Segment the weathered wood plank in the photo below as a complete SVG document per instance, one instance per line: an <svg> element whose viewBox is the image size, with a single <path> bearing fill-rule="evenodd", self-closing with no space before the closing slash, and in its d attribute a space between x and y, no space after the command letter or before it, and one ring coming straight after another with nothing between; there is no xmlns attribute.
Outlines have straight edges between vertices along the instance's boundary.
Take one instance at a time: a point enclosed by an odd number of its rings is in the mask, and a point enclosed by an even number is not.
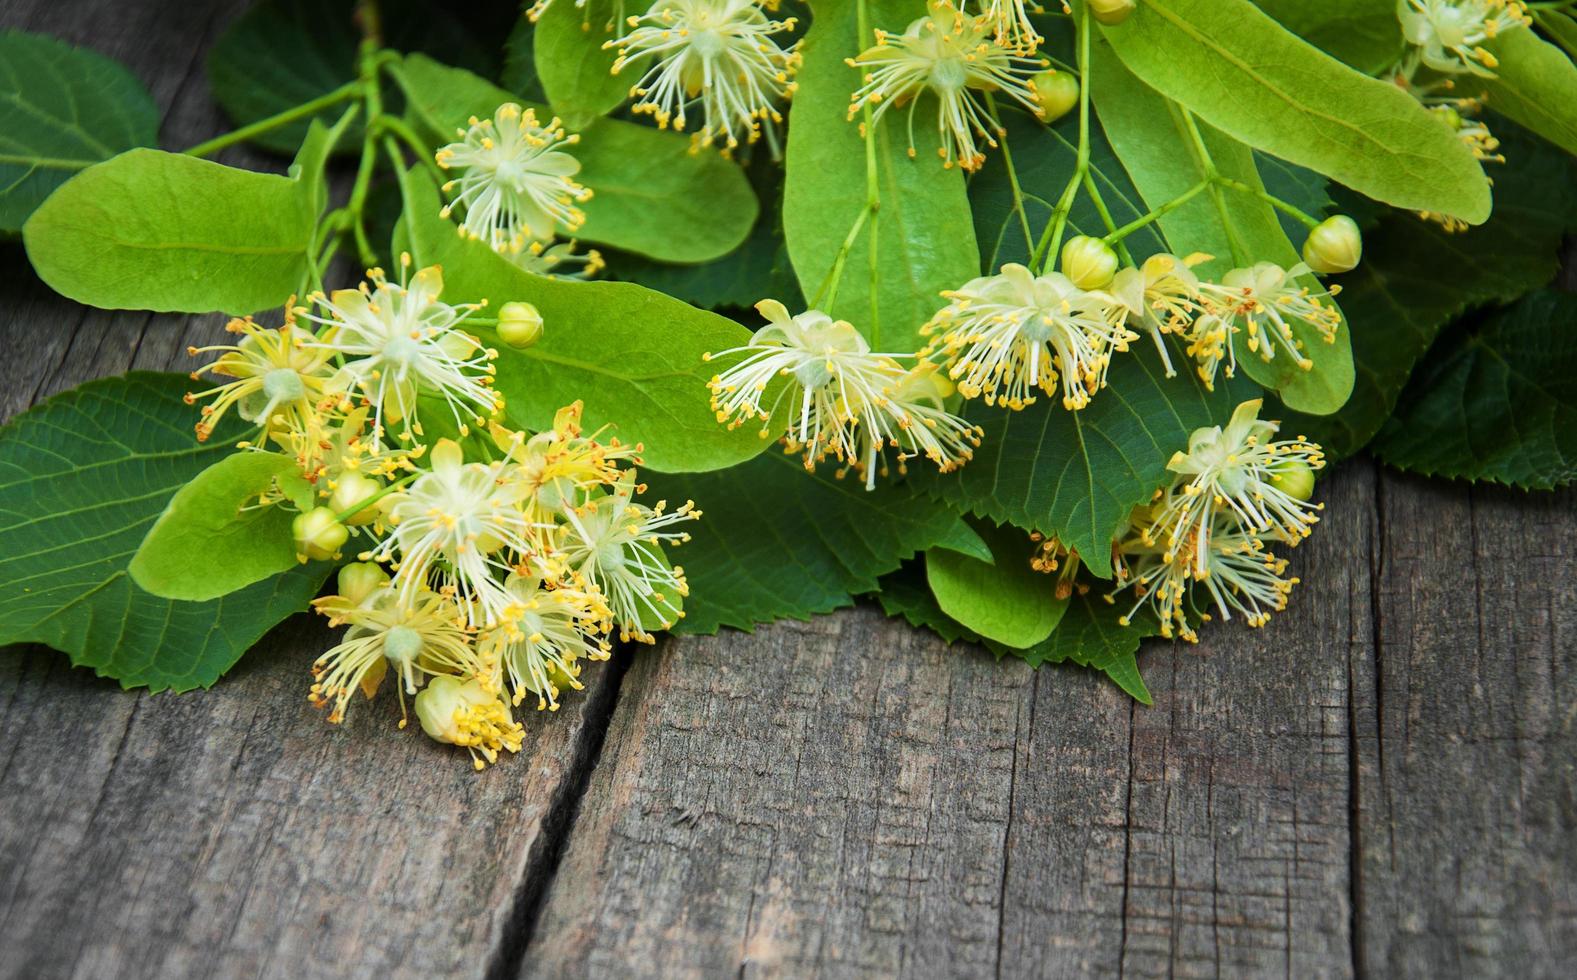
<svg viewBox="0 0 1577 980"><path fill-rule="evenodd" d="M392 700L354 710L343 729L332 728L306 703L307 667L332 637L317 621L302 618L276 630L214 691L185 696L124 693L46 649L0 650L0 977L316 976L321 975L481 976L517 932L515 921L573 799L575 778L598 743L619 671L607 667L559 715L528 715L525 749L483 779L472 773L463 754L394 727L400 713ZM28 271L19 246L0 253L0 343L13 354L0 364L0 419L83 380L135 368L186 370L185 346L219 337L222 319L85 310L55 296ZM0 25L46 31L124 59L165 105L164 144L183 147L220 131L223 122L207 98L200 64L215 34L242 7L148 3L14 4L0 8Z"/></svg>
<svg viewBox="0 0 1577 980"><path fill-rule="evenodd" d="M1081 975L1345 974L1350 970L1347 693L1350 656L1367 663L1369 644L1367 558L1372 516L1372 475L1361 465L1329 481L1330 516L1297 557L1307 581L1290 612L1261 631L1219 626L1198 647L1156 645L1144 658L1157 707L1135 707L1105 681L1071 668L1034 673L967 648L946 649L864 609L745 636L674 640L636 663L622 689L601 766L593 776L523 967L523 975L642 969L708 975L744 968L774 975ZM911 849L902 875L870 873L884 845Z"/></svg>
<svg viewBox="0 0 1577 980"><path fill-rule="evenodd" d="M995 971L1004 844L1009 816L1017 735L1026 727L1031 672L1022 664L997 664L979 650L947 649L936 638L884 621L874 609L862 608L803 624L783 623L755 634L671 640L637 658L625 683L609 735L521 969L521 976L612 975L718 976L742 971L769 975L976 976Z"/></svg>
<svg viewBox="0 0 1577 980"><path fill-rule="evenodd" d="M1577 555L1577 494L1534 494L1430 481L1385 472L1381 481L1382 538L1377 548L1378 672L1356 708L1370 736L1359 741L1361 891L1358 953L1368 971L1380 976L1569 976L1577 939L1577 702L1577 589L1571 574Z"/></svg>
<svg viewBox="0 0 1577 980"><path fill-rule="evenodd" d="M1030 737L1021 743L1004 914L1004 975L1265 976L1341 976L1349 973L1349 754L1347 700L1350 659L1367 664L1371 637L1366 557L1372 533L1372 473L1361 463L1335 473L1320 489L1328 510L1312 538L1292 554L1302 581L1287 611L1260 630L1215 623L1196 646L1152 642L1140 661L1157 705L1125 707L1111 691L1092 692L1057 672L1039 678Z"/></svg>

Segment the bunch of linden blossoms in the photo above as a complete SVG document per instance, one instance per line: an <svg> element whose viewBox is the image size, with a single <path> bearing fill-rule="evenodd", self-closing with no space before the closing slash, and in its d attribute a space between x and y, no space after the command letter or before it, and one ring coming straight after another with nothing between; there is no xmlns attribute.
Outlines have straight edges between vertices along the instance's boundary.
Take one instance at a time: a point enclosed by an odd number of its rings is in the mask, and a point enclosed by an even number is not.
<svg viewBox="0 0 1577 980"><path fill-rule="evenodd" d="M1158 618L1160 635L1197 641L1194 624L1212 619L1212 610L1227 621L1240 614L1250 626L1259 627L1284 606L1297 578L1286 576L1287 561L1269 550L1274 543L1295 546L1309 535L1323 505L1310 504L1316 471L1325 465L1320 447L1303 438L1277 441L1278 423L1258 419L1260 399L1241 403L1227 425L1195 429L1185 451L1174 454L1167 467L1174 476L1149 504L1135 509L1126 532L1113 544L1121 592L1131 590L1135 597L1122 625L1144 606Z"/></svg>
<svg viewBox="0 0 1577 980"><path fill-rule="evenodd" d="M1496 77L1497 59L1485 45L1510 32L1525 29L1534 23L1523 0L1397 0L1397 14L1407 46L1390 76L1452 129L1480 161L1504 163L1504 157L1498 153L1499 143L1482 120L1483 99L1478 96L1457 94L1458 79L1491 79ZM1425 211L1419 214L1453 232L1465 231L1469 225L1454 216Z"/></svg>
<svg viewBox="0 0 1577 980"><path fill-rule="evenodd" d="M774 418L787 422L785 441L788 452L802 452L807 471L830 456L842 464L839 476L851 468L872 489L879 474L887 475L887 450L896 450L900 474L908 458L924 455L946 473L966 463L979 443L980 430L947 410L946 401L954 389L933 363L909 355L874 352L854 326L813 308L794 316L777 300L763 300L755 307L768 322L743 346L707 355L707 359L724 358L734 361L709 382L716 419L732 428L751 420L760 421L762 438L769 437ZM906 369L899 359L918 360Z"/></svg>
<svg viewBox="0 0 1577 980"><path fill-rule="evenodd" d="M1333 272L1355 268L1362 248L1359 230L1349 217L1335 216L1315 227L1304 248L1305 262L1286 268L1268 261L1231 270L1218 282L1203 281L1191 268L1209 257L1157 254L1136 265L1122 267L1114 249L1102 239L1083 236L1070 239L1061 251L1061 270L1035 273L1023 265L1007 264L995 275L976 278L942 295L949 301L921 330L931 339L921 356L940 358L962 395L1019 410L1036 401L1037 393L1060 394L1065 409L1081 410L1104 385L1113 355L1127 352L1142 330L1151 338L1169 376L1176 374L1165 335L1178 337L1208 388L1221 368L1229 376L1235 372L1239 347L1267 362L1285 356L1305 370L1313 368L1300 333L1332 344L1342 321L1337 308L1326 300L1340 287L1317 291L1299 280L1314 271Z"/></svg>
<svg viewBox="0 0 1577 980"><path fill-rule="evenodd" d="M568 151L579 142L579 135L567 133L556 117L541 125L534 110L504 102L489 119L470 118L467 128L456 129L458 140L438 149L435 160L440 168L458 173L442 188L455 196L441 211L446 218L461 210L460 234L483 242L528 272L565 278L588 279L601 270L604 260L596 250L578 255L573 240L555 242L559 236L573 233L583 225L586 213L578 206L591 198L593 192L573 179L580 171L579 161Z"/></svg>
<svg viewBox="0 0 1577 980"><path fill-rule="evenodd" d="M777 127L784 121L779 105L792 96L795 86L792 79L801 62L794 43L783 47L777 36L794 31L796 19L772 20L762 8L777 9L778 2L759 3L755 0L657 0L641 15L627 18L628 33L603 45L618 52L611 70L617 76L633 64L642 72L630 90L635 114L650 114L660 127L685 132L691 125L688 108L699 99L701 120L694 137L696 147L721 143L725 152L766 136L774 158L778 157Z"/></svg>
<svg viewBox="0 0 1577 980"><path fill-rule="evenodd" d="M1002 126L990 113L986 97L998 93L1040 116L1044 115L1033 76L1050 64L1032 54L1039 38L1021 17L1022 5L996 3L981 15L969 16L948 0L933 0L928 15L915 20L898 36L877 29L875 45L847 62L862 71L862 86L852 94L848 116L850 120L868 110L861 132L869 138L867 127L877 125L891 107L908 105L907 131L910 156L915 156L914 117L926 92L935 96L939 145L937 152L945 168L957 165L970 172L982 166L986 155L976 142L977 137L993 148Z"/></svg>
<svg viewBox="0 0 1577 980"><path fill-rule="evenodd" d="M359 288L309 296L307 305L287 307L283 326L268 329L249 319L231 321L239 342L191 351L217 356L192 376L214 375L221 383L187 398L206 401L197 428L202 439L231 408L260 430L243 449L281 452L292 460L255 504L296 510L292 528L300 560L358 559L339 570L337 592L313 605L346 635L314 663L310 699L340 723L358 689L370 699L391 671L402 707L411 694L423 731L439 741L467 747L478 768L521 746L523 731L512 710L531 695L539 708L557 709L562 691L579 688L582 662L607 658L613 637L645 641L677 620L687 585L664 551L689 537L675 526L700 516L690 502L673 510L636 502L638 448L582 431L579 402L560 410L550 430L530 435L501 425L502 400L492 387L494 352L462 327L479 306L443 302L441 272L432 266L396 283L374 268ZM524 315L519 304L504 304L499 328ZM449 435L429 438L423 423Z"/></svg>

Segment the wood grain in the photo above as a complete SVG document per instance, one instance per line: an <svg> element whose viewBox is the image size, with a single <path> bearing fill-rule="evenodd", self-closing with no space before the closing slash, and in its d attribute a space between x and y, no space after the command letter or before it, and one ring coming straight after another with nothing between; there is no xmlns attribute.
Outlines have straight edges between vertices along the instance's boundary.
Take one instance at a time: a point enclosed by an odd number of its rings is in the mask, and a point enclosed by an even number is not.
<svg viewBox="0 0 1577 980"><path fill-rule="evenodd" d="M557 715L527 714L524 750L483 779L472 773L465 754L395 727L400 713L388 690L380 704L356 706L344 727L330 727L305 699L310 661L333 641L331 632L305 616L276 630L215 690L186 696L129 694L39 647L0 652L0 978L352 975L481 976L510 943L518 908L524 907L575 797L573 787L599 742L618 677L618 664L599 670L586 692ZM185 346L221 336L222 319L89 310L56 297L32 275L18 245L0 253L0 342L11 354L0 363L0 419L81 381L134 368L186 370ZM6 4L0 25L43 30L118 57L149 83L165 114L163 143L189 145L224 129L199 69L211 40L241 5L98 4ZM231 158L255 167L283 166L233 150Z"/></svg>
<svg viewBox="0 0 1577 980"><path fill-rule="evenodd" d="M1350 970L1348 657L1369 661L1368 582L1363 571L1371 533L1372 474L1361 466L1330 481L1331 518L1297 556L1310 581L1290 613L1259 632L1222 625L1197 647L1157 645L1144 659L1157 707L1133 707L1112 685L1079 670L996 663L981 651L899 633L865 609L756 634L747 669L734 665L743 638L680 639L638 662L627 678L606 744L605 763L594 775L521 974L577 974L656 964L663 972L709 976L742 968L768 975L1162 975L1342 975ZM884 849L902 848L901 874L892 873Z"/></svg>
<svg viewBox="0 0 1577 980"><path fill-rule="evenodd" d="M0 977L765 975L770 976L1564 976L1577 943L1577 689L1577 494L1531 495L1412 479L1357 461L1321 484L1327 519L1295 557L1302 584L1289 611L1260 631L1218 625L1198 647L1151 644L1140 659L1157 704L1136 707L1102 679L1075 669L1030 669L890 623L866 607L757 632L675 640L620 658L558 716L529 716L525 751L479 779L452 752L395 727L399 709L386 699L332 729L304 702L305 667L330 634L307 617L285 624L214 691L186 696L127 694L37 647L0 651ZM81 381L131 368L184 369L186 343L217 336L220 320L92 311L60 300L31 275L16 244L0 250L0 419ZM220 130L201 72L208 45L242 4L12 2L0 7L0 24L53 33L124 60L165 106L164 144L184 146ZM227 160L280 168L236 149Z"/></svg>
<svg viewBox="0 0 1577 980"><path fill-rule="evenodd" d="M1362 922L1359 959L1377 976L1568 976L1577 942L1577 730L1577 588L1571 576L1577 552L1577 497L1571 492L1531 495L1488 487L1437 483L1386 473L1379 488L1383 535L1377 550L1378 669L1356 708L1376 737L1360 739Z"/></svg>
<svg viewBox="0 0 1577 980"><path fill-rule="evenodd" d="M977 650L948 649L935 637L895 626L868 607L805 623L781 624L755 634L672 640L637 658L625 683L605 747L520 972L524 976L607 975L631 971L676 976L718 976L743 970L774 975L978 975L995 970L1005 841L1018 733L1025 725L1032 674L1022 663L997 664Z"/></svg>

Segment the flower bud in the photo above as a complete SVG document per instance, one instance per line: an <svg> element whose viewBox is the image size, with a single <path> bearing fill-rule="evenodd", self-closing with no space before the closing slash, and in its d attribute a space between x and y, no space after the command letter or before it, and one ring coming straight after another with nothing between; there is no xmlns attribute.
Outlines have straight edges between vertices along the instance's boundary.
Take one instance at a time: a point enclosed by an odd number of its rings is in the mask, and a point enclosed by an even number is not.
<svg viewBox="0 0 1577 980"><path fill-rule="evenodd" d="M1454 131L1459 130L1463 127L1463 118L1455 108L1447 105L1433 106L1432 112Z"/></svg>
<svg viewBox="0 0 1577 980"><path fill-rule="evenodd" d="M1356 267L1359 263L1362 251L1362 239L1360 230L1355 221L1346 215L1335 215L1325 220L1311 230L1303 246L1302 253L1305 263L1314 271L1325 274L1346 272Z"/></svg>
<svg viewBox="0 0 1577 980"><path fill-rule="evenodd" d="M339 571L337 577L337 590L339 595L354 604L359 605L372 594L389 583L390 577L381 566L372 562L361 562L345 565Z"/></svg>
<svg viewBox="0 0 1577 980"><path fill-rule="evenodd" d="M486 687L475 677L463 680L452 676L437 675L415 697L415 711L423 731L434 740L467 748L477 769L497 760L500 750L518 752L522 746L523 728L512 719L509 709L495 692Z"/></svg>
<svg viewBox="0 0 1577 980"><path fill-rule="evenodd" d="M1036 94L1045 122L1052 122L1064 116L1078 104L1080 88L1077 78L1072 73L1048 69L1031 76L1030 82Z"/></svg>
<svg viewBox="0 0 1577 980"><path fill-rule="evenodd" d="M372 523L379 515L378 507L361 505L382 489L378 481L361 473L346 472L337 479L330 497L329 507L338 515L359 508L342 522L347 525L356 526Z"/></svg>
<svg viewBox="0 0 1577 980"><path fill-rule="evenodd" d="M323 560L333 557L348 538L348 528L336 519L336 511L322 506L298 515L291 524L297 553L308 559Z"/></svg>
<svg viewBox="0 0 1577 980"><path fill-rule="evenodd" d="M1120 262L1113 249L1100 239L1087 236L1075 236L1064 245L1061 254L1061 271L1081 289L1100 289L1112 282Z"/></svg>
<svg viewBox="0 0 1577 980"><path fill-rule="evenodd" d="M1119 24L1126 20L1136 7L1135 0L1085 0L1092 16L1101 24L1110 26Z"/></svg>
<svg viewBox="0 0 1577 980"><path fill-rule="evenodd" d="M456 723L456 714L459 709L481 702L486 697L475 680L467 682L447 675L433 676L424 688L415 696L414 709L423 731L434 740L450 744L461 744L463 737Z"/></svg>
<svg viewBox="0 0 1577 980"><path fill-rule="evenodd" d="M507 345L516 349L526 349L536 344L542 335L543 327L543 317L534 305L522 302L510 302L502 305L499 310L497 328L500 339Z"/></svg>
<svg viewBox="0 0 1577 980"><path fill-rule="evenodd" d="M1297 500L1304 501L1311 499L1315 484L1315 475L1311 467L1301 460L1288 459L1275 466L1272 472L1276 479L1275 486L1283 492Z"/></svg>

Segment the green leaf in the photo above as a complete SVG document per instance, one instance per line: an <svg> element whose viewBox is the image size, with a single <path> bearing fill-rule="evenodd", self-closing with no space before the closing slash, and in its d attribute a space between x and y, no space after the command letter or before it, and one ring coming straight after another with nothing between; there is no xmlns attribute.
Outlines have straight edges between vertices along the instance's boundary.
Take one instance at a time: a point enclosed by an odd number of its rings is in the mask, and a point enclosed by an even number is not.
<svg viewBox="0 0 1577 980"><path fill-rule="evenodd" d="M945 550L961 556L970 557L989 564L997 561L992 548L981 535L966 522L958 521L949 528L948 532L932 544L931 548Z"/></svg>
<svg viewBox="0 0 1577 980"><path fill-rule="evenodd" d="M236 169L187 156L148 149L135 149L83 171L53 194L28 221L23 231L29 258L42 279L60 294L84 304L111 309L143 309L164 312L225 312L243 314L282 304L303 286L315 220L312 186L284 177Z"/></svg>
<svg viewBox="0 0 1577 980"><path fill-rule="evenodd" d="M1451 214L1471 223L1481 223L1490 213L1490 192L1482 170L1467 146L1411 96L1389 82L1367 77L1301 40L1245 0L1148 0L1119 26L1102 28L1119 57L1143 82L1237 140L1326 175L1362 193L1398 207Z"/></svg>
<svg viewBox="0 0 1577 980"><path fill-rule="evenodd" d="M791 308L802 308L804 303L783 242L781 206L784 168L765 154L755 154L746 171L763 206L745 243L724 257L698 265L675 265L621 252L607 257L612 276L646 286L704 308L748 308L764 298L777 298Z"/></svg>
<svg viewBox="0 0 1577 980"><path fill-rule="evenodd" d="M279 453L240 451L216 461L175 493L131 560L128 570L135 584L153 595L169 599L203 601L217 598L290 569L297 564L291 529L292 512L278 506L256 507L258 496L295 469L294 460Z"/></svg>
<svg viewBox="0 0 1577 980"><path fill-rule="evenodd" d="M1208 174L1180 108L1137 80L1103 43L1092 47L1093 77L1100 80L1095 90L1106 130L1131 177L1151 208L1167 204L1205 179ZM1297 250L1288 239L1273 208L1258 197L1233 189L1217 188L1200 194L1159 220L1175 254L1202 252L1217 257L1197 270L1203 275L1218 276L1233 266L1268 260L1287 268L1301 261ZM1349 330L1338 329L1334 343L1327 343L1314 328L1299 323L1292 328L1314 368L1306 371L1284 353L1268 363L1247 348L1245 335L1235 337L1238 364L1252 379L1279 392L1288 405L1317 415L1332 412L1344 404L1353 389L1353 370ZM1256 189L1263 189L1251 149L1200 122L1197 126L1213 166L1223 175ZM1316 276L1308 275L1298 281L1312 290L1323 290Z"/></svg>
<svg viewBox="0 0 1577 980"><path fill-rule="evenodd" d="M993 560L988 561L936 547L926 553L927 580L938 604L946 614L980 636L1014 647L1029 647L1046 639L1056 627L1069 603L1055 598L1055 578L1030 568L1032 546L1022 530L998 527L986 530Z"/></svg>
<svg viewBox="0 0 1577 980"><path fill-rule="evenodd" d="M1314 4L1307 0L1254 0L1256 5L1286 28L1327 53L1367 75L1378 75L1395 64L1403 52L1404 44L1395 0L1322 0Z"/></svg>
<svg viewBox="0 0 1577 980"><path fill-rule="evenodd" d="M525 15L517 18L505 43L504 63L500 77L501 86L523 100L543 105L548 101L535 62L535 26Z"/></svg>
<svg viewBox="0 0 1577 980"><path fill-rule="evenodd" d="M51 38L14 31L0 32L0 232L18 232L30 214L62 183L79 171L133 147L157 144L159 112L142 83L118 63L85 49L76 48Z"/></svg>
<svg viewBox="0 0 1577 980"><path fill-rule="evenodd" d="M1475 81L1481 83L1491 107L1572 153L1577 153L1577 65L1559 48L1541 39L1530 29L1518 29L1506 33L1485 45L1499 61L1494 79L1469 79L1462 83L1465 87Z"/></svg>
<svg viewBox="0 0 1577 980"><path fill-rule="evenodd" d="M1036 669L1045 664L1073 663L1102 671L1132 697L1147 705L1153 701L1137 669L1136 653L1144 638L1154 633L1141 622L1126 628L1116 621L1121 612L1107 605L1100 596L1075 594L1066 604L1060 623L1047 639L1027 649L1015 649L981 638L945 614L936 601L917 562L909 562L897 572L883 577L877 599L888 616L904 618L910 625L935 632L950 644L961 640L986 645L997 657L1016 656Z"/></svg>
<svg viewBox="0 0 1577 980"><path fill-rule="evenodd" d="M1094 395L1087 408L1069 412L1057 398L1043 398L1019 412L990 407L977 400L965 403L964 417L985 429L984 441L972 460L956 473L926 478L932 490L954 504L987 518L1056 537L1065 545L1078 550L1086 566L1099 577L1111 576L1110 544L1134 506L1144 502L1167 480L1166 464L1173 453L1184 448L1194 428L1225 422L1238 402L1255 396L1257 388L1241 379L1218 381L1216 392L1207 392L1185 364L1176 378L1167 378L1154 349L1146 342L1115 358L1109 372L1109 386Z"/></svg>
<svg viewBox="0 0 1577 980"><path fill-rule="evenodd" d="M615 0L585 0L584 5L553 2L535 24L534 62L543 87L554 110L570 130L582 130L620 105L627 97L631 86L640 76L639 65L632 65L620 76L611 74L617 52L603 49L604 42L615 37L611 29L620 26Z"/></svg>
<svg viewBox="0 0 1577 980"><path fill-rule="evenodd" d="M1107 602L1095 589L1076 594L1067 602L1067 610L1057 628L1047 640L1024 651L1007 650L1035 667L1050 663L1073 662L1102 671L1134 699L1146 705L1153 704L1152 698L1138 671L1136 655L1143 639L1154 631L1141 622L1125 627L1118 621L1123 611Z"/></svg>
<svg viewBox="0 0 1577 980"><path fill-rule="evenodd" d="M86 384L21 415L0 432L0 643L39 642L70 654L73 662L132 687L185 690L212 685L269 627L306 606L326 575L326 565L302 566L212 602L183 602L157 598L135 586L126 566L172 495L208 465L232 452L239 426L224 426L207 445L197 443L192 431L193 410L181 400L189 381L184 375L137 373Z"/></svg>
<svg viewBox="0 0 1577 980"><path fill-rule="evenodd" d="M1548 34L1570 57L1577 58L1577 14L1555 10L1541 10L1534 13L1536 24Z"/></svg>
<svg viewBox="0 0 1577 980"><path fill-rule="evenodd" d="M1377 457L1390 465L1428 475L1502 483L1526 489L1551 489L1577 478L1577 296L1548 290L1533 293L1477 328L1461 327L1441 339L1415 372L1398 406L1370 447Z"/></svg>
<svg viewBox="0 0 1577 980"><path fill-rule="evenodd" d="M870 492L857 479L838 480L827 466L810 475L797 459L772 450L742 465L702 475L649 477L650 494L675 503L690 499L703 511L701 519L688 527L694 538L671 555L687 574L690 587L686 615L675 632L713 634L721 625L745 629L783 618L803 619L849 605L853 595L876 590L878 577L896 569L903 559L943 541L958 541L963 520L952 509L904 484L881 484Z"/></svg>
<svg viewBox="0 0 1577 980"><path fill-rule="evenodd" d="M356 78L357 34L351 22L351 0L266 0L249 8L216 41L208 54L207 69L213 96L238 127L254 123L330 93ZM292 153L305 137L311 120L329 125L342 110L334 106L307 120L301 120L258 134L250 142L277 153ZM359 120L351 135L359 140L361 129Z"/></svg>
<svg viewBox="0 0 1577 980"><path fill-rule="evenodd" d="M1487 303L1508 303L1550 281L1557 271L1563 232L1577 232L1577 159L1509 123L1491 119L1508 163L1498 168L1495 212L1485 224L1457 234L1405 212L1388 211L1373 228L1366 229L1363 261L1356 269L1333 280L1342 286L1341 301L1351 331L1356 373L1354 395L1343 408L1331 416L1281 415L1288 429L1306 434L1335 458L1354 454L1368 442L1390 414L1411 371L1445 324L1465 311Z"/></svg>
<svg viewBox="0 0 1577 980"><path fill-rule="evenodd" d="M1014 208L1013 192L1003 153L988 154L985 165L969 180L968 193L982 255L982 272L993 275L1006 263L1028 264L1034 248L1029 236L1038 236L1053 218L1053 210L1076 163L1078 120L1070 115L1049 127L1025 113L1014 111L1003 114L1008 152L1012 154L1025 205L1030 233L1026 234L1023 221ZM1090 172L1117 226L1125 225L1150 210L1130 179L1093 114L1090 132ZM1099 236L1109 231L1087 194L1077 196L1067 222L1071 233ZM1124 239L1129 249L1140 257L1165 250L1165 244L1151 224Z"/></svg>
<svg viewBox="0 0 1577 980"><path fill-rule="evenodd" d="M643 443L645 464L658 471L700 471L730 466L760 453L768 445L753 425L731 430L718 423L709 405L708 381L714 373L702 355L744 344L750 333L737 323L632 283L562 281L526 273L482 244L457 235L452 224L439 216L437 189L424 169L405 174L406 206L402 229L419 266L442 265L447 301L488 301L492 310L511 300L533 303L545 319L545 332L538 344L522 352L500 345L495 386L505 395L508 414L518 424L538 431L550 427L556 410L578 399L585 402L585 420L591 428L613 423L621 440ZM480 330L492 343L498 343L491 331Z"/></svg>
<svg viewBox="0 0 1577 980"><path fill-rule="evenodd" d="M923 558L905 562L899 570L883 577L874 596L887 616L896 618L901 617L913 627L930 630L950 644L961 641L985 645L985 640L972 632L942 611L927 581Z"/></svg>
<svg viewBox="0 0 1577 980"><path fill-rule="evenodd" d="M852 245L835 298L825 311L858 327L877 350L904 354L920 347L919 329L942 304L938 294L978 275L979 257L963 177L959 170L942 168L934 125L916 125L916 157L910 160L903 113L890 113L873 133L880 209ZM859 122L847 120L850 97L861 75L843 61L859 52L854 0L820 0L814 4L815 18L801 46L804 57L790 114L784 216L785 238L803 293L815 306L841 247L866 204L866 142L860 137ZM919 5L898 0L874 0L869 4L872 26L899 32L924 12ZM933 97L925 94L914 109L920 120L936 117ZM878 259L875 273L870 269L873 225Z"/></svg>
<svg viewBox="0 0 1577 980"><path fill-rule="evenodd" d="M358 0L263 0L247 9L216 41L208 56L208 73L214 98L239 127L291 110L357 79L356 59L361 38L357 25ZM379 5L385 44L400 51L422 51L488 75L498 67L496 39L511 27L512 11L489 4L441 4L427 0L385 0ZM249 142L281 154L293 153L306 134L308 120L299 120L257 135ZM341 150L359 149L362 129L358 121ZM341 111L332 107L311 118L328 126Z"/></svg>
<svg viewBox="0 0 1577 980"><path fill-rule="evenodd" d="M759 205L740 167L716 153L691 153L688 137L635 123L601 118L580 132L581 140L571 151L582 167L576 179L595 193L583 206L587 218L574 237L673 262L706 262L731 252L744 241L756 219ZM491 116L499 105L518 98L467 71L442 65L422 55L412 55L400 62L399 77L410 98L410 110L430 133L446 140L471 116Z"/></svg>
<svg viewBox="0 0 1577 980"><path fill-rule="evenodd" d="M328 159L342 141L358 113L358 106L345 110L333 126L326 126L317 119L312 120L305 137L288 171L288 176L304 186L308 196L307 211L314 216L322 215L329 201L326 174Z"/></svg>

